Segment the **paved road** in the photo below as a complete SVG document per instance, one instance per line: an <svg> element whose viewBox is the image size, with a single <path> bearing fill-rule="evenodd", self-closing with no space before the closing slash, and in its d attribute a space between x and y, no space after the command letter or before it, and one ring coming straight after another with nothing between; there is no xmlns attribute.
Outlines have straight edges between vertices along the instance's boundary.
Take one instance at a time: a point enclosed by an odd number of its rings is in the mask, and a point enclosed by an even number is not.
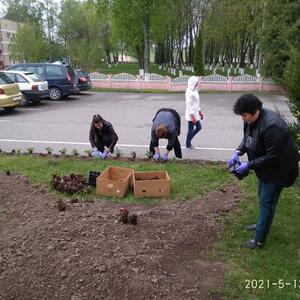
<svg viewBox="0 0 300 300"><path fill-rule="evenodd" d="M89 93L71 97L63 101L57 102L45 101L39 105L31 106L24 108L18 108L15 112L9 113L0 110L0 148L4 151L11 151L11 149L21 149L25 152L28 147L34 147L36 152L45 152L47 146L53 147L55 154L62 148L67 148L69 153L76 148L81 153L90 148L88 136L92 114L99 113L113 124L119 138L117 146L128 157L132 151L136 151L138 157L143 157L148 148L150 136L151 121L158 109L162 107L170 107L176 109L182 117L182 125L180 141L184 147L187 130L187 123L184 119L184 111L185 107L184 94L153 94L131 93ZM192 150L183 149L184 158L215 160L226 160L232 151L240 143L242 136L242 126L241 117L233 115L232 108L233 104L240 94L236 93L228 94L200 94L202 109L204 113L203 128L192 142L196 149ZM259 98L264 102L264 106L276 110L276 108L290 120L292 117L285 99L282 95L263 95ZM164 141L160 145L167 145Z"/></svg>

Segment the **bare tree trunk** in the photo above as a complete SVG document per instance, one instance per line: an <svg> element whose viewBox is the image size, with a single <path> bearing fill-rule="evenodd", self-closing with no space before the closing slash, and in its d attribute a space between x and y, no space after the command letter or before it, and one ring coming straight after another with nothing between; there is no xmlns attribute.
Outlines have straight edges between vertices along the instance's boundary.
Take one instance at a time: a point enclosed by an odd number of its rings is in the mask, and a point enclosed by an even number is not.
<svg viewBox="0 0 300 300"><path fill-rule="evenodd" d="M145 73L149 73L149 16L150 15L146 14L143 19L143 23L144 39L144 53L143 57L144 61L144 67Z"/></svg>

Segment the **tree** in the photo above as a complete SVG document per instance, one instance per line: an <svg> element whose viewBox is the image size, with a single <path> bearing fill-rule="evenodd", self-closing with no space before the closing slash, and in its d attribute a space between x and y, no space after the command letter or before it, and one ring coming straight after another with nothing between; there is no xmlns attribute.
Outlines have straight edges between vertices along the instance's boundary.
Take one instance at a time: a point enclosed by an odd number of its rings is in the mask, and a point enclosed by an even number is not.
<svg viewBox="0 0 300 300"><path fill-rule="evenodd" d="M32 62L39 62L48 59L47 43L44 32L38 24L34 23L27 23L19 29L14 39L12 44L11 53L10 57L15 60L19 61Z"/></svg>
<svg viewBox="0 0 300 300"><path fill-rule="evenodd" d="M203 32L199 31L196 41L196 43L194 53L194 64L193 62L195 74L199 76L203 76L204 75L203 56L203 44L202 33Z"/></svg>

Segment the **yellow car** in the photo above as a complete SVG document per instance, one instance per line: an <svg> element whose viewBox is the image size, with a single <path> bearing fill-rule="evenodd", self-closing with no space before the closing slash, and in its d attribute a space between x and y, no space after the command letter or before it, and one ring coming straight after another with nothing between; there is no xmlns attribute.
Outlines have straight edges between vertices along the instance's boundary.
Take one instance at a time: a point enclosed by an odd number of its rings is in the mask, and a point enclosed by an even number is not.
<svg viewBox="0 0 300 300"><path fill-rule="evenodd" d="M13 82L8 76L3 73L0 73L0 108L3 108L7 110L12 110L18 106L19 106L21 101L23 100L23 96L19 89L19 88L18 84Z"/></svg>

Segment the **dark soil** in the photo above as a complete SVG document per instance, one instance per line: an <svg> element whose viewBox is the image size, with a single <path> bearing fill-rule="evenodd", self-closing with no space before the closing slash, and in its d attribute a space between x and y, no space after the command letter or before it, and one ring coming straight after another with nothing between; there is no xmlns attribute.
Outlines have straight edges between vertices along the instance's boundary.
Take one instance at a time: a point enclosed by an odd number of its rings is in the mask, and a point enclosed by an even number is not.
<svg viewBox="0 0 300 300"><path fill-rule="evenodd" d="M47 188L37 184L33 184L25 177L11 173L8 177L5 172L0 174L0 299L40 300L45 299L79 300L102 299L220 299L221 295L214 292L217 288L222 289L224 282L224 273L230 269L228 265L210 258L222 227L220 216L231 211L238 200L238 190L232 186L183 203L174 203L170 201L162 201L158 204L149 206L143 205L127 205L129 216L135 216L132 222L124 223L119 221L120 210L124 205L95 199L86 203L80 203L76 198L62 199L56 194L48 192Z"/></svg>

